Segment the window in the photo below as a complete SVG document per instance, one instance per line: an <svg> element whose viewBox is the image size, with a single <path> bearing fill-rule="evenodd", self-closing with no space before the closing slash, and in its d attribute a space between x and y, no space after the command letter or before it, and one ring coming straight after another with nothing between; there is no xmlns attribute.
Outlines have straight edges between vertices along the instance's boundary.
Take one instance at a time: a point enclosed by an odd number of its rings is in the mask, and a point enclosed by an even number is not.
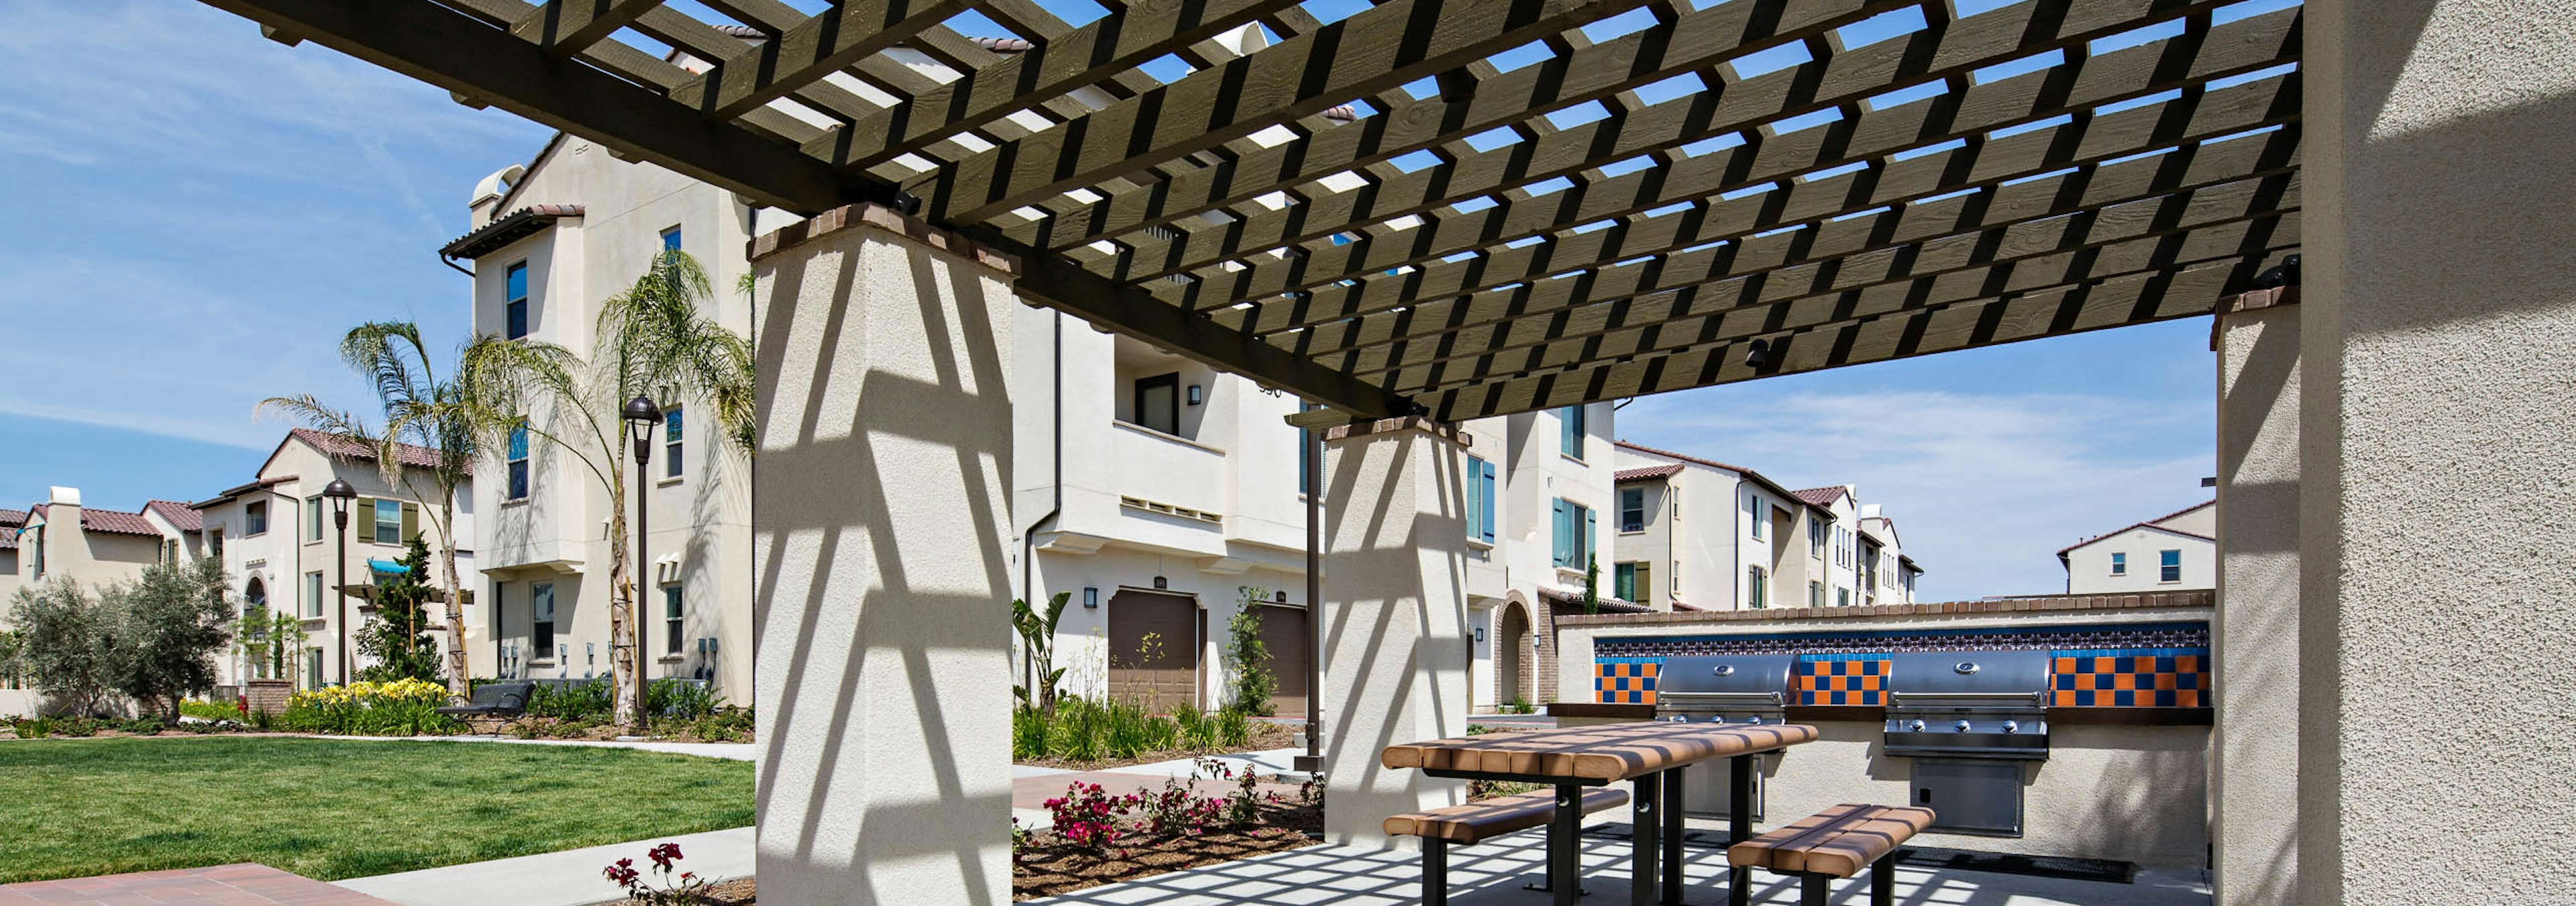
<svg viewBox="0 0 2576 906"><path fill-rule="evenodd" d="M666 653L676 655L683 651L683 585L674 584L663 587L664 594L666 629Z"/></svg>
<svg viewBox="0 0 2576 906"><path fill-rule="evenodd" d="M406 504L393 500L378 499L371 502L373 514L371 540L378 544L402 544L406 538L405 527Z"/></svg>
<svg viewBox="0 0 2576 906"><path fill-rule="evenodd" d="M1171 435L1178 436L1178 373L1169 373L1156 376L1137 379L1134 384L1132 403L1135 423L1148 429Z"/></svg>
<svg viewBox="0 0 2576 906"><path fill-rule="evenodd" d="M524 500L529 496L530 490L528 429L522 424L512 428L508 438L506 458L508 500Z"/></svg>
<svg viewBox="0 0 2576 906"><path fill-rule="evenodd" d="M1596 551L1593 541L1595 522L1593 513L1587 507L1560 499L1553 503L1554 532L1553 561L1558 568L1582 570L1590 563Z"/></svg>
<svg viewBox="0 0 2576 906"><path fill-rule="evenodd" d="M1467 460L1466 472L1467 486L1467 530L1469 539L1489 544L1495 542L1495 474L1493 464L1471 455Z"/></svg>
<svg viewBox="0 0 2576 906"><path fill-rule="evenodd" d="M1837 606L1846 607L1850 606L1850 590L1847 588L1837 588Z"/></svg>
<svg viewBox="0 0 2576 906"><path fill-rule="evenodd" d="M1560 410L1561 434L1561 453L1579 460L1584 458L1587 431L1585 406L1580 405L1566 406Z"/></svg>
<svg viewBox="0 0 2576 906"><path fill-rule="evenodd" d="M1768 520L1768 508L1762 498L1757 495L1748 497L1745 507L1752 539L1763 540L1766 536L1766 524Z"/></svg>
<svg viewBox="0 0 2576 906"><path fill-rule="evenodd" d="M1614 596L1630 602L1642 602L1651 596L1651 565L1643 562L1619 563L1615 568L1614 579Z"/></svg>
<svg viewBox="0 0 2576 906"><path fill-rule="evenodd" d="M261 578L254 576L248 580L245 588L242 615L246 617L266 607L267 601L265 585Z"/></svg>
<svg viewBox="0 0 2576 906"><path fill-rule="evenodd" d="M505 339L519 339L528 335L528 287L527 266L525 262L509 265L505 278L506 320Z"/></svg>
<svg viewBox="0 0 2576 906"><path fill-rule="evenodd" d="M165 539L161 545L160 554L160 562L165 565L176 565L179 561L179 546L180 542L176 539Z"/></svg>
<svg viewBox="0 0 2576 906"><path fill-rule="evenodd" d="M660 235L662 251L667 252L681 251L682 242L682 230L680 226L674 225L661 231Z"/></svg>
<svg viewBox="0 0 2576 906"><path fill-rule="evenodd" d="M1812 558L1822 560L1826 555L1828 539L1826 528L1821 516L1811 513L1808 519ZM1820 596L1817 603L1820 607L1822 603Z"/></svg>
<svg viewBox="0 0 2576 906"><path fill-rule="evenodd" d="M665 477L677 479L683 476L682 457L684 446L684 409L674 406L665 412L665 438L666 468Z"/></svg>
<svg viewBox="0 0 2576 906"><path fill-rule="evenodd" d="M1619 522L1621 532L1638 532L1644 529L1646 519L1645 510L1645 489L1641 487L1631 487L1619 489Z"/></svg>
<svg viewBox="0 0 2576 906"><path fill-rule="evenodd" d="M302 539L306 542L318 542L323 540L323 522L324 502L322 497L314 496L303 500L302 515L303 530Z"/></svg>
<svg viewBox="0 0 2576 906"><path fill-rule="evenodd" d="M2109 574L2113 576L2126 576L2127 567L2126 552L2115 552L2110 555L2110 567Z"/></svg>
<svg viewBox="0 0 2576 906"><path fill-rule="evenodd" d="M2181 581L2181 550L2164 550L2159 553L2159 581L2168 583Z"/></svg>
<svg viewBox="0 0 2576 906"><path fill-rule="evenodd" d="M555 654L555 607L552 583L536 583L531 588L532 622L532 658L540 660L551 660Z"/></svg>
<svg viewBox="0 0 2576 906"><path fill-rule="evenodd" d="M314 571L304 574L303 590L304 591L301 616L308 619L323 617L325 590L322 571Z"/></svg>
<svg viewBox="0 0 2576 906"><path fill-rule="evenodd" d="M1819 581L1811 580L1809 584L1809 608L1823 608L1826 602L1825 589L1823 584Z"/></svg>
<svg viewBox="0 0 2576 906"><path fill-rule="evenodd" d="M323 650L318 647L311 647L305 651L305 685L308 690L321 688L323 683Z"/></svg>
<svg viewBox="0 0 2576 906"><path fill-rule="evenodd" d="M1761 566L1748 567L1748 591L1747 598L1752 609L1768 609L1768 574Z"/></svg>
<svg viewBox="0 0 2576 906"><path fill-rule="evenodd" d="M267 501L252 501L245 504L245 537L262 535L267 531L268 511Z"/></svg>

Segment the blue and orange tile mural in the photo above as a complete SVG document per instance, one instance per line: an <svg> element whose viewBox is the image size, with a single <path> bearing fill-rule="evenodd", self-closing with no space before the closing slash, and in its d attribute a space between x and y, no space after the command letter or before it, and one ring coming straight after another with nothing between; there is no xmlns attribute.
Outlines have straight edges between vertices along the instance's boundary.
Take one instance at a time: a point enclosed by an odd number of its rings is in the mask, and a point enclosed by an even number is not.
<svg viewBox="0 0 2576 906"><path fill-rule="evenodd" d="M1594 642L1596 702L1626 704L1655 704L1655 678L1663 660L1673 656L1754 653L1797 653L1791 703L1806 706L1884 706L1890 654L1917 651L2047 650L2052 658L2051 704L2060 707L2210 708L2208 627L2204 622L1946 630L1601 638Z"/></svg>

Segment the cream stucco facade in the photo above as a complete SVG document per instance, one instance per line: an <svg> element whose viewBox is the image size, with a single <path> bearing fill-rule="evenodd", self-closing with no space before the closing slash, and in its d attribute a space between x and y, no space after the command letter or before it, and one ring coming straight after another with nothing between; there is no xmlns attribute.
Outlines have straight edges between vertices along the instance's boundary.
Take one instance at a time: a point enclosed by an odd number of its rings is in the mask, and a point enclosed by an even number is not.
<svg viewBox="0 0 2576 906"><path fill-rule="evenodd" d="M1912 603L1913 577L1923 570L1904 554L1892 521L1875 504L1860 504L1854 487L1835 486L1793 491L1748 468L1621 441L1619 445L1619 588L1638 589L1638 602L1658 611L1687 610L1716 611Z"/></svg>
<svg viewBox="0 0 2576 906"><path fill-rule="evenodd" d="M2215 588L2218 578L2217 506L2214 500L2132 525L2060 550L2059 557L2067 573L2067 592L2072 595Z"/></svg>

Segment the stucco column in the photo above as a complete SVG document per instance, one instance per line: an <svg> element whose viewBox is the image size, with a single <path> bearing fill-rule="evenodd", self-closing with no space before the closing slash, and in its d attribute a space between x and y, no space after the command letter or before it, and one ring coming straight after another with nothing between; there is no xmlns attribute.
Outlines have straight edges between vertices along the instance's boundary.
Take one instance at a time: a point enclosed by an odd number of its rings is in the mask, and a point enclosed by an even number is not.
<svg viewBox="0 0 2576 906"><path fill-rule="evenodd" d="M1009 902L1010 634L1007 626L1011 406L1006 377L1015 301L1004 259L876 207L843 208L753 241L761 435L753 475L757 703L765 760L758 790L758 875L765 899L814 904L1001 904Z"/></svg>
<svg viewBox="0 0 2576 906"><path fill-rule="evenodd" d="M1380 825L1391 814L1464 802L1465 784L1379 766L1386 745L1465 734L1469 706L1464 449L1453 431L1422 419L1406 417L1328 430L1325 463L1326 520L1322 588L1325 610L1322 714L1326 733L1326 837L1329 842L1365 845L1406 845L1385 837Z"/></svg>
<svg viewBox="0 0 2576 906"><path fill-rule="evenodd" d="M2213 628L2215 719L2209 762L2216 906L2268 906L2297 901L2298 772L2299 658L2299 345L2299 312L2287 290L2254 292L2221 306L2213 334L2218 366L2217 596Z"/></svg>
<svg viewBox="0 0 2576 906"><path fill-rule="evenodd" d="M2576 141L2576 19L2565 3L2513 0L2326 0L2307 4L2304 115L2305 279L2302 288L2302 732L2299 773L2302 900L2313 903L2565 903L2576 889L2576 794L2576 730L2565 685L2576 653L2576 519L2576 363L2576 253Z"/></svg>

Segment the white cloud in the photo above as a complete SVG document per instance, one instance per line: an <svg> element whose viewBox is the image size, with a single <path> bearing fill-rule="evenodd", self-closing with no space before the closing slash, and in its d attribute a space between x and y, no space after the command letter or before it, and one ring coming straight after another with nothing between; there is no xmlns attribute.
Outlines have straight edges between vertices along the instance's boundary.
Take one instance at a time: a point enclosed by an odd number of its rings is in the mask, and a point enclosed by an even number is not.
<svg viewBox="0 0 2576 906"><path fill-rule="evenodd" d="M2069 543L2207 499L2197 481L2213 469L2211 402L2194 405L2077 393L1974 394L1938 391L1761 395L1747 388L1714 389L1640 399L1619 413L1619 430L1624 439L1744 465L1793 488L1857 484L1862 502L1882 504L1896 523L1905 550L1926 568L1918 599L1932 601L2061 591L2065 577L2053 553Z"/></svg>

